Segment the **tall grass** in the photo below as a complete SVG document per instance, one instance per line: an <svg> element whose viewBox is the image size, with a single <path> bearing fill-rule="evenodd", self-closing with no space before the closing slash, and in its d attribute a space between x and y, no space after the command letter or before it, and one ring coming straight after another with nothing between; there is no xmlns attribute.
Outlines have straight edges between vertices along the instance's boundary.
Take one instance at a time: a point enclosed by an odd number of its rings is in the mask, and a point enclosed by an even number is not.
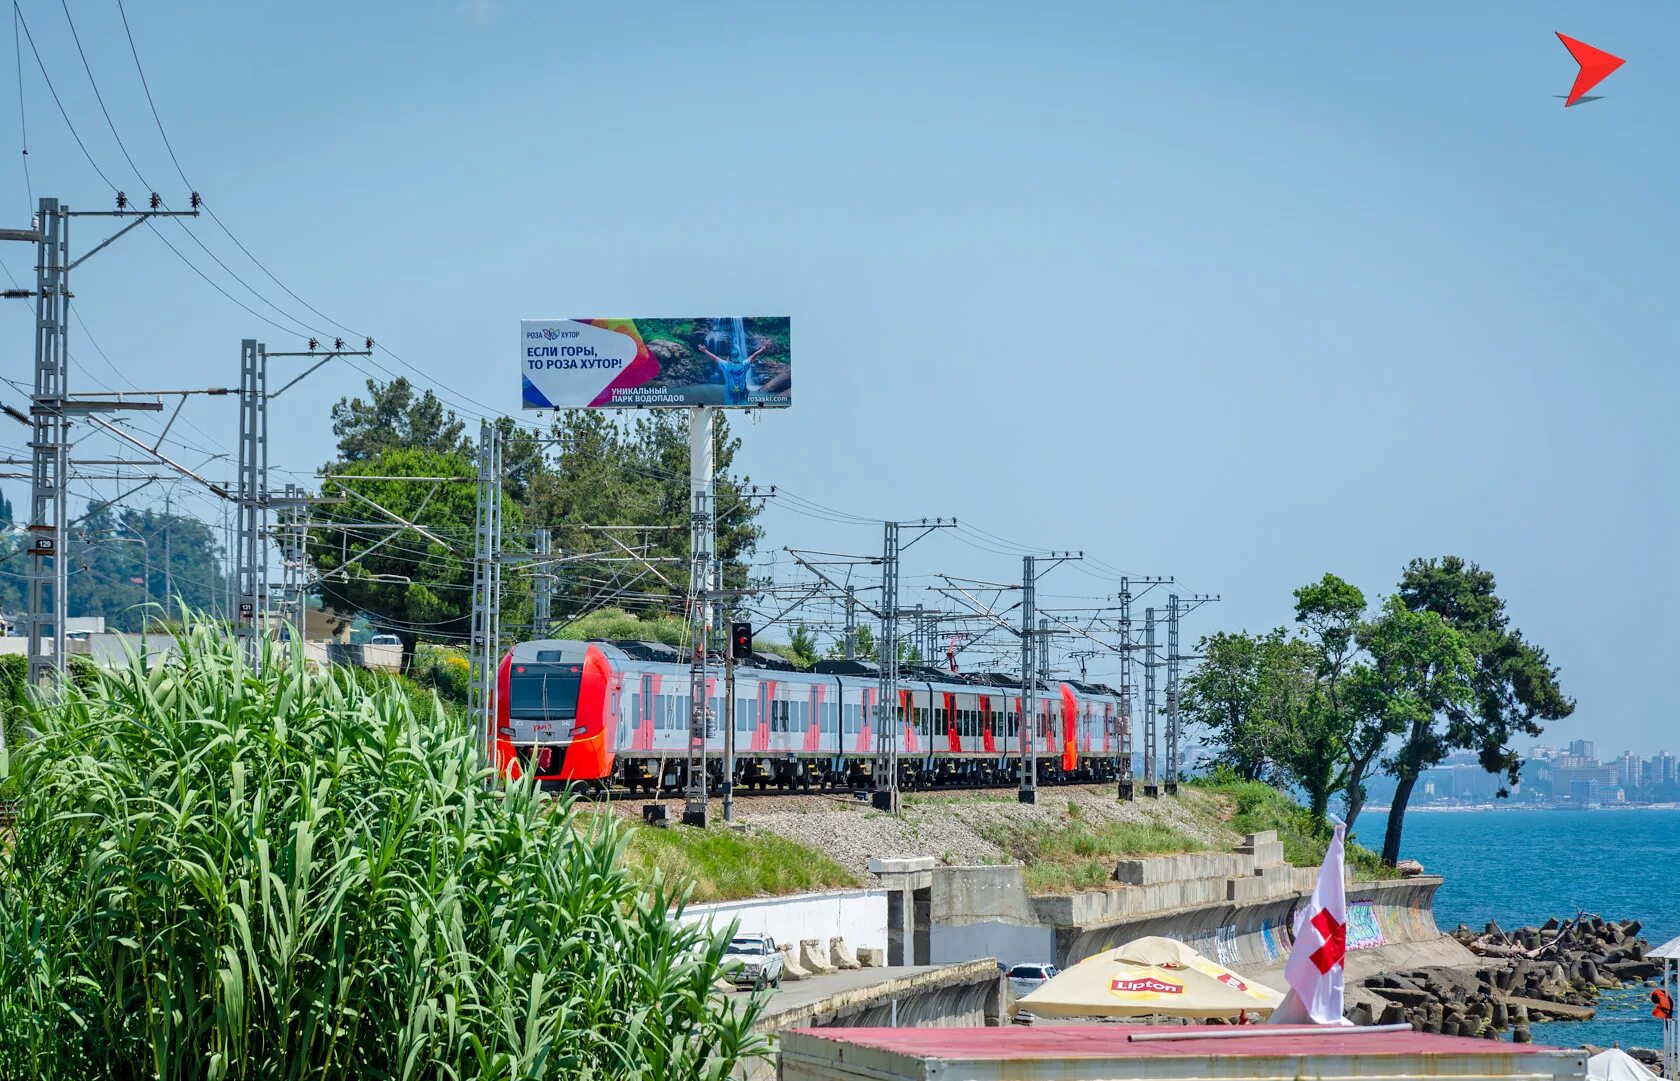
<svg viewBox="0 0 1680 1081"><path fill-rule="evenodd" d="M1116 859L1127 856L1197 851L1205 847L1199 840L1161 822L1088 821L1075 804L1071 804L1066 821L996 824L980 829L983 836L1023 864L1028 891L1035 893L1104 888L1111 883Z"/></svg>
<svg viewBox="0 0 1680 1081"><path fill-rule="evenodd" d="M731 900L758 896L862 886L859 877L822 853L769 833L740 834L729 830L698 830L679 826L663 829L632 825L626 855L628 865L641 877L661 876L692 883L692 899L700 902Z"/></svg>
<svg viewBox="0 0 1680 1081"><path fill-rule="evenodd" d="M271 658L255 673L233 641L202 621L182 632L178 654L148 668L138 660L28 710L36 738L13 749L1 787L21 801L12 841L0 845L0 1077L214 1079L722 1078L760 1045L750 1031L759 1003L731 1007L715 989L725 941L667 918L684 897L666 878L641 885L617 865L623 841L613 824L517 786L486 788L464 718L414 704L402 690Z"/></svg>

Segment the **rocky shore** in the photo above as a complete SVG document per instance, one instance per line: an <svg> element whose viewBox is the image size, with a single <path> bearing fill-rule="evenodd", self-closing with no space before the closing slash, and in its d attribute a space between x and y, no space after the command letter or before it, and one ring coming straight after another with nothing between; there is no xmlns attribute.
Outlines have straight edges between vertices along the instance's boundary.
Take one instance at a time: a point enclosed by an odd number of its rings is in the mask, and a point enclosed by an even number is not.
<svg viewBox="0 0 1680 1081"><path fill-rule="evenodd" d="M1480 967L1430 968L1367 977L1361 985L1376 998L1364 998L1349 1010L1350 1019L1359 1024L1409 1023L1419 1031L1493 1039L1509 1029L1515 1042L1531 1042L1530 1022L1545 1020L1587 1020L1594 1016L1600 991L1649 983L1660 977L1660 963L1646 958L1651 945L1640 936L1641 924L1635 920L1616 922L1585 914L1569 921L1549 920L1542 926L1505 931L1490 922L1481 933L1461 924L1452 936L1486 963ZM1659 1054L1645 1049L1624 1049L1652 1069L1658 1069Z"/></svg>

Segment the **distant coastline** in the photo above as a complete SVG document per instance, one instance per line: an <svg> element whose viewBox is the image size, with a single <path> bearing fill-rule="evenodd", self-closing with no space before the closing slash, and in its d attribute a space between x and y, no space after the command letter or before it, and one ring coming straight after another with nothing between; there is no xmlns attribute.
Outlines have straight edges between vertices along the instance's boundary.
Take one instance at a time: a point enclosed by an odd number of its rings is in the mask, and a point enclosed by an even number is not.
<svg viewBox="0 0 1680 1081"><path fill-rule="evenodd" d="M1408 813L1440 813L1558 811L1680 811L1680 802L1643 803L1625 802L1596 803L1584 805L1565 803L1524 803L1516 804L1502 801L1493 803L1469 804L1412 804L1407 809ZM1361 809L1365 812L1387 814L1391 808L1383 805L1368 805Z"/></svg>

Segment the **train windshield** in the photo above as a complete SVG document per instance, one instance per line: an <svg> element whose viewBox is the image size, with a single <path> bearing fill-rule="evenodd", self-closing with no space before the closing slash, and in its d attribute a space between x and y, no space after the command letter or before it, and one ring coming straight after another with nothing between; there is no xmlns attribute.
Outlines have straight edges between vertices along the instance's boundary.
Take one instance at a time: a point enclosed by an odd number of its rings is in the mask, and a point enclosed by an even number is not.
<svg viewBox="0 0 1680 1081"><path fill-rule="evenodd" d="M509 718L544 719L548 718L575 719L580 689L581 667L574 665L515 665L509 675Z"/></svg>

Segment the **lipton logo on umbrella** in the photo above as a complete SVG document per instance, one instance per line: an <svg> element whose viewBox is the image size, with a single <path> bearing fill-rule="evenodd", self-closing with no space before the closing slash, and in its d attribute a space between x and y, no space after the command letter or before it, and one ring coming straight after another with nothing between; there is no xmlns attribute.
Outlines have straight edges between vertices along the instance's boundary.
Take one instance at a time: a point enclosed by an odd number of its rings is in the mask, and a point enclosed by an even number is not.
<svg viewBox="0 0 1680 1081"><path fill-rule="evenodd" d="M1116 979L1111 982L1111 990L1118 992L1151 992L1165 994L1179 994L1183 992L1183 985L1171 983L1151 977L1135 979Z"/></svg>
<svg viewBox="0 0 1680 1081"><path fill-rule="evenodd" d="M1216 979L1231 986L1239 992L1248 992L1248 986L1245 982L1232 973L1226 972L1218 975Z"/></svg>

